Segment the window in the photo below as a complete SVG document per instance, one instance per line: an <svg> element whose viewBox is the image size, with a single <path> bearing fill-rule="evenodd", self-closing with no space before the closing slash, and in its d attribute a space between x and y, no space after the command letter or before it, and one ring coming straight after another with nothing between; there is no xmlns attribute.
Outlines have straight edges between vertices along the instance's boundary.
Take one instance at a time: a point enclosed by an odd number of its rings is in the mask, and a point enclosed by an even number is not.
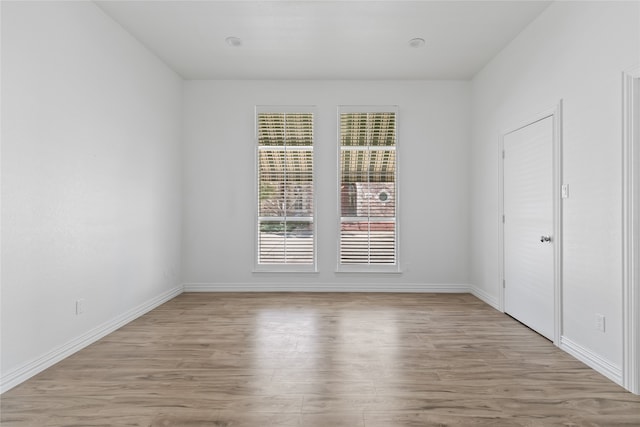
<svg viewBox="0 0 640 427"><path fill-rule="evenodd" d="M314 116L310 109L256 107L257 163L257 270L277 270L281 269L299 271L309 270L314 271L316 262L315 243L313 161L313 128Z"/></svg>
<svg viewBox="0 0 640 427"><path fill-rule="evenodd" d="M396 220L397 192L396 176L397 134L396 129L397 107L339 107L339 147L340 223L339 266L340 270L348 270L350 266L367 266L366 270L375 268L397 270L397 224Z"/></svg>

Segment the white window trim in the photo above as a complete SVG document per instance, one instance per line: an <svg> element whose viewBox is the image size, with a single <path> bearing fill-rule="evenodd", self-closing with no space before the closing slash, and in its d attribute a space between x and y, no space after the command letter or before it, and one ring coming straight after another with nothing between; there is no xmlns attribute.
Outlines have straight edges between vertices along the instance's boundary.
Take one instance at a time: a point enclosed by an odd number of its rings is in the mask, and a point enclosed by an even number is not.
<svg viewBox="0 0 640 427"><path fill-rule="evenodd" d="M314 105L280 106L256 105L254 115L254 209L254 241L253 264L253 273L317 273L317 254L318 250L317 243L317 219L316 176L316 137L315 139L316 127L317 107ZM259 154L258 131L258 122L257 118L260 113L311 113L313 117L314 141L311 149L313 152L313 170L312 174L313 180L313 260L312 264L259 264L260 245L259 238L259 177L258 164Z"/></svg>
<svg viewBox="0 0 640 427"><path fill-rule="evenodd" d="M399 156L396 155L396 177L395 240L395 264L387 264L383 265L371 264L340 264L341 243L340 234L342 218L340 193L341 177L341 170L340 166L341 152L340 140L341 134L340 123L341 113L396 113L396 148L399 144L399 105L340 105L337 107L336 138L337 155L336 172L336 208L337 212L336 216L337 220L336 265L335 273L370 273L401 274L400 261L400 218L399 214L400 198L400 187L399 179L400 163Z"/></svg>

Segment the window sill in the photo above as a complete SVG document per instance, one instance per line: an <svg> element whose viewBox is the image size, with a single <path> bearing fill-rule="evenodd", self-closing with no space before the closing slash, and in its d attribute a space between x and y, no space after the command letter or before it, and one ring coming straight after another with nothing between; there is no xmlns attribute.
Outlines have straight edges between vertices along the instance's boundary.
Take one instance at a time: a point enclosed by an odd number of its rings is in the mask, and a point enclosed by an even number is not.
<svg viewBox="0 0 640 427"><path fill-rule="evenodd" d="M339 266L335 271L335 273L340 274L346 273L347 274L355 273L358 274L396 274L400 275L404 272L398 266Z"/></svg>
<svg viewBox="0 0 640 427"><path fill-rule="evenodd" d="M255 268L252 270L252 274L270 274L274 273L279 274L317 274L319 273L316 268L310 269L289 268L277 267L272 268Z"/></svg>

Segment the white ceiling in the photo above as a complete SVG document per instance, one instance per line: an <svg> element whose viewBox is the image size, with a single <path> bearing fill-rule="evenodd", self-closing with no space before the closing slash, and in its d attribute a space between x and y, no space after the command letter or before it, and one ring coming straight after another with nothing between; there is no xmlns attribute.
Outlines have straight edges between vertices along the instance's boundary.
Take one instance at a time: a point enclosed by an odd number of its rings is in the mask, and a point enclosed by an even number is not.
<svg viewBox="0 0 640 427"><path fill-rule="evenodd" d="M231 1L96 1L100 7L185 79L469 79L543 11L551 1L240 1ZM416 37L424 38L427 44L421 48L410 48L407 41ZM242 47L230 47L224 41L229 35L242 39Z"/></svg>

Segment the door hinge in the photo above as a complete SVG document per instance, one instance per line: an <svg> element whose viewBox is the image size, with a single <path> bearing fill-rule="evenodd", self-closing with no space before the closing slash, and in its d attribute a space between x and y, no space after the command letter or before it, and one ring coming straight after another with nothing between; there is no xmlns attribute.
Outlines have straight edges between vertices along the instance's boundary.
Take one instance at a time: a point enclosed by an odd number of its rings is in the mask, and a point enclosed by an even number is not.
<svg viewBox="0 0 640 427"><path fill-rule="evenodd" d="M506 282L503 278L503 288L506 288Z"/></svg>
<svg viewBox="0 0 640 427"><path fill-rule="evenodd" d="M505 150L502 150L502 158L505 159Z"/></svg>
<svg viewBox="0 0 640 427"><path fill-rule="evenodd" d="M505 216L503 213L502 218L502 222L504 225L505 221Z"/></svg>

